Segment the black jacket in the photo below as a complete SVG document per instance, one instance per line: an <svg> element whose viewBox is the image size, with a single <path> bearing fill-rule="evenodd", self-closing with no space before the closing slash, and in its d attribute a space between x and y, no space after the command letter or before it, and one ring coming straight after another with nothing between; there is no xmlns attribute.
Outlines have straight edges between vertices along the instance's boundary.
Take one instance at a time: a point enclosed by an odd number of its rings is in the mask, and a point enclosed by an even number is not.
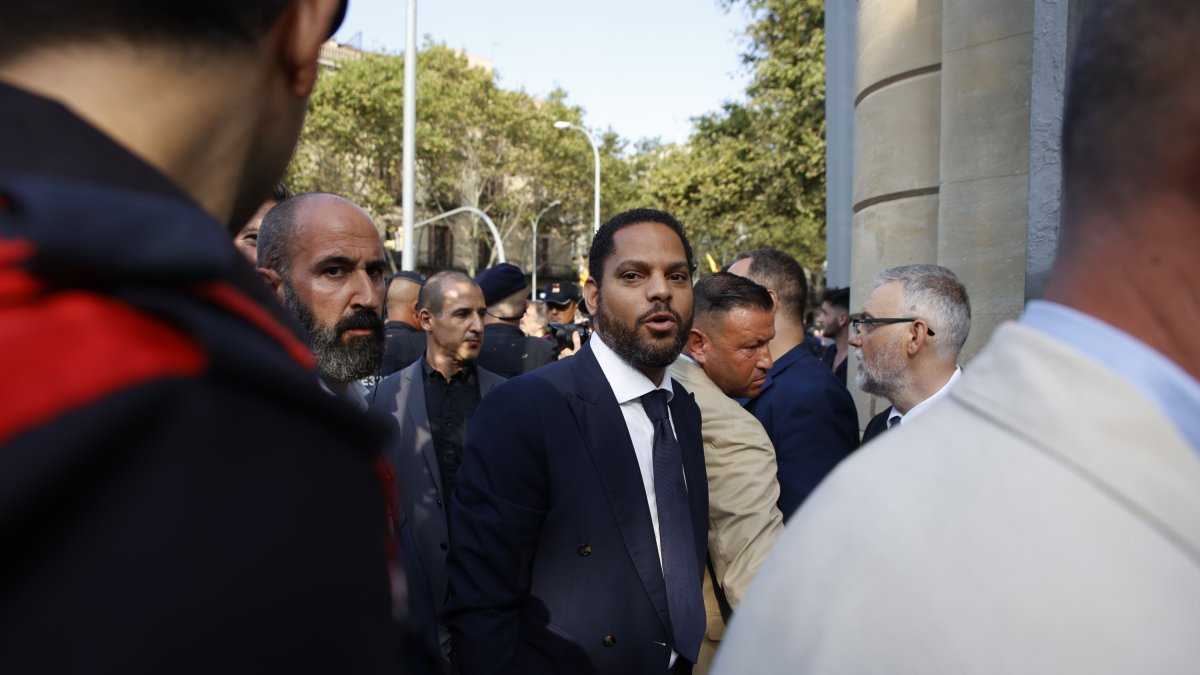
<svg viewBox="0 0 1200 675"><path fill-rule="evenodd" d="M376 465L383 432L350 405L321 392L302 335L230 242L229 234L161 175L59 105L0 85L0 364L5 390L0 429L0 673L117 672L395 672L397 658L388 584L385 504Z"/></svg>
<svg viewBox="0 0 1200 675"><path fill-rule="evenodd" d="M526 336L519 328L504 323L495 323L484 326L484 340L477 362L479 366L505 378L511 378L547 364L555 360L554 345L549 341L542 338Z"/></svg>

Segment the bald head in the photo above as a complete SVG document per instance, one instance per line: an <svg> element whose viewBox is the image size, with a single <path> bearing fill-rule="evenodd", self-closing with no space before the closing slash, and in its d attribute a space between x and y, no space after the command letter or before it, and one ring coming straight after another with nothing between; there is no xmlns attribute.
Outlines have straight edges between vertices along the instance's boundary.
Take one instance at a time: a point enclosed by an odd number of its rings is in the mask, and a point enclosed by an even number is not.
<svg viewBox="0 0 1200 675"><path fill-rule="evenodd" d="M274 270L285 279L289 278L298 242L307 241L315 224L318 237L323 226L333 223L344 223L353 224L365 233L364 225L368 225L375 232L375 226L370 216L357 205L339 196L326 193L305 193L283 200L271 209L262 220L258 241L257 264L259 268Z"/></svg>
<svg viewBox="0 0 1200 675"><path fill-rule="evenodd" d="M397 275L389 279L386 296L386 315L389 321L401 321L413 326L419 325L416 313L417 304L422 285L419 280L403 276Z"/></svg>

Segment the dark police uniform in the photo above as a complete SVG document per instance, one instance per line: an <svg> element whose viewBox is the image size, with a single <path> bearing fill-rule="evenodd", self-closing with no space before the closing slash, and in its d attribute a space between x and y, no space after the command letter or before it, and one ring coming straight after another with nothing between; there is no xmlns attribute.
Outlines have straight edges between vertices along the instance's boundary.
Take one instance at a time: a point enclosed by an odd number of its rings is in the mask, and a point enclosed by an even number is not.
<svg viewBox="0 0 1200 675"><path fill-rule="evenodd" d="M484 340L477 362L483 368L506 378L511 378L547 364L555 360L554 345L549 341L542 338L527 336L518 328L507 324L497 323L484 326Z"/></svg>
<svg viewBox="0 0 1200 675"><path fill-rule="evenodd" d="M165 177L57 103L0 84L0 366L6 391L0 420L0 672L398 672L386 563L385 502L376 467L384 431L348 404L328 396L318 386L306 340L232 244L228 233Z"/></svg>

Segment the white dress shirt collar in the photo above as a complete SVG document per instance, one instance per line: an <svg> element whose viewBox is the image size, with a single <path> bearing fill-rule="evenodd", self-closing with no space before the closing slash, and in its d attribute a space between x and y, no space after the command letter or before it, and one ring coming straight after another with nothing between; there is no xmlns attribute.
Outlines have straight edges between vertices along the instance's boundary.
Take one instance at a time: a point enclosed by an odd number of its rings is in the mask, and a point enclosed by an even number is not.
<svg viewBox="0 0 1200 675"><path fill-rule="evenodd" d="M600 338L591 343L592 350L619 404L637 401L645 394L657 388L666 390L668 402L673 398L672 381L668 371L664 370L662 382L656 387L648 377L619 356L606 344L601 333L597 332L594 337Z"/></svg>
<svg viewBox="0 0 1200 675"><path fill-rule="evenodd" d="M915 406L904 414L899 413L893 406L888 418L888 425L889 429L895 423L892 421L898 418L902 420L911 420L926 410L935 402L946 394L954 383L961 377L961 366L956 366L955 370L947 381L939 390L929 397Z"/></svg>

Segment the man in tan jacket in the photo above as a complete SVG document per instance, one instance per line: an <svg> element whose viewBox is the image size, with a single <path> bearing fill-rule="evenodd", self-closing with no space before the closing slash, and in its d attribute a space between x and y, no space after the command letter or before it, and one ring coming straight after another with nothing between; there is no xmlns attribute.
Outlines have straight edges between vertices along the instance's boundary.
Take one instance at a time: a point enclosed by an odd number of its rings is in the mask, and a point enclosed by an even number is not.
<svg viewBox="0 0 1200 675"><path fill-rule="evenodd" d="M702 432L709 491L709 569L705 577L704 593L708 622L696 673L706 673L721 639L728 614L739 604L769 550L783 530L783 517L776 505L779 495L774 447L761 424L734 399L757 397L772 363L768 346L774 335L773 302L767 289L745 278L723 272L703 277L693 289L695 319L682 355L671 367L671 376L693 393L702 415Z"/></svg>

